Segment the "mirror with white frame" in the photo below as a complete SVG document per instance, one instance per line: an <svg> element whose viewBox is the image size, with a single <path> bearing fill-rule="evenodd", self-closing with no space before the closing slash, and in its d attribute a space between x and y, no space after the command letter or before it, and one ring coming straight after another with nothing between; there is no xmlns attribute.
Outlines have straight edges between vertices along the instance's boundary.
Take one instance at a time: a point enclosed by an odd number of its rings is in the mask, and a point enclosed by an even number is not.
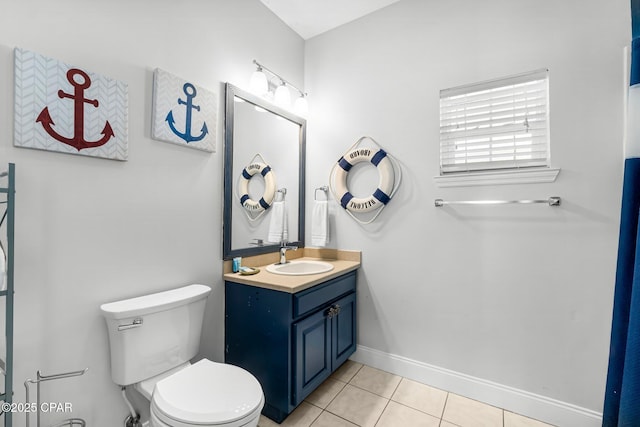
<svg viewBox="0 0 640 427"><path fill-rule="evenodd" d="M224 136L224 204L223 227L223 259L230 259L237 256L248 256L277 251L283 240L300 247L304 246L304 195L306 120L297 116L227 82ZM283 227L288 231L281 235ZM284 204L274 204L283 200Z"/></svg>

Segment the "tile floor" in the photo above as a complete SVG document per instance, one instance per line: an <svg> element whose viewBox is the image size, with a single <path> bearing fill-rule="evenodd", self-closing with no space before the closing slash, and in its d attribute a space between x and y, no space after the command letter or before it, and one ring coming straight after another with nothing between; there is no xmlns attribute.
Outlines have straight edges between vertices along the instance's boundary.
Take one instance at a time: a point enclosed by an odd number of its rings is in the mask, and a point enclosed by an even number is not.
<svg viewBox="0 0 640 427"><path fill-rule="evenodd" d="M284 427L534 427L549 427L549 425L523 416L404 378L377 369L351 361L347 361L313 393L280 425ZM258 427L273 427L279 425L266 417L261 416Z"/></svg>

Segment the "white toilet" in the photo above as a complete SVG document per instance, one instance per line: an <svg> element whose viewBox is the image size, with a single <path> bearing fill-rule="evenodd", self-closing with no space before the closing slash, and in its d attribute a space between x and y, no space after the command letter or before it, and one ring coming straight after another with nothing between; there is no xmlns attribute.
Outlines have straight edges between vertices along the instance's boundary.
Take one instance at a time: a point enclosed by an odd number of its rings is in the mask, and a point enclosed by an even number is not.
<svg viewBox="0 0 640 427"><path fill-rule="evenodd" d="M105 304L100 307L107 324L110 344L112 380L121 387L131 385L150 401L150 426L158 427L256 427L264 404L264 396L259 381L248 372L238 367L203 359L193 364L189 362L198 351L206 299L211 290L207 286L195 284L177 289Z"/></svg>

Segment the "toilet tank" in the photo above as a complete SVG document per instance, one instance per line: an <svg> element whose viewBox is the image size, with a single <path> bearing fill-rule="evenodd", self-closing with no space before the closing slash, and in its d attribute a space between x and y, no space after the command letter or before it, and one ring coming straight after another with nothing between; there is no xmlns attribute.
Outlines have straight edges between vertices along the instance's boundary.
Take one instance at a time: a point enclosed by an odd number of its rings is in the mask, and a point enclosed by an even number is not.
<svg viewBox="0 0 640 427"><path fill-rule="evenodd" d="M194 284L179 288L101 305L100 309L106 321L110 345L112 380L119 385L130 385L159 374L187 362L195 356L199 347L206 299L211 290L207 285Z"/></svg>

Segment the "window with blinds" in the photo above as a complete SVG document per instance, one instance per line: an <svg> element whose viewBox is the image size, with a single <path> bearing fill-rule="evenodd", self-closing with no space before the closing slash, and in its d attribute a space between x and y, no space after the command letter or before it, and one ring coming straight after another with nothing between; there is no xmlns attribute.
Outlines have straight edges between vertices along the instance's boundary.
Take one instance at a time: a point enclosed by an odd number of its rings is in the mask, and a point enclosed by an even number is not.
<svg viewBox="0 0 640 427"><path fill-rule="evenodd" d="M440 167L441 175L458 172L503 169L512 169L549 166L548 71L547 69L500 79L443 90L440 93Z"/></svg>

